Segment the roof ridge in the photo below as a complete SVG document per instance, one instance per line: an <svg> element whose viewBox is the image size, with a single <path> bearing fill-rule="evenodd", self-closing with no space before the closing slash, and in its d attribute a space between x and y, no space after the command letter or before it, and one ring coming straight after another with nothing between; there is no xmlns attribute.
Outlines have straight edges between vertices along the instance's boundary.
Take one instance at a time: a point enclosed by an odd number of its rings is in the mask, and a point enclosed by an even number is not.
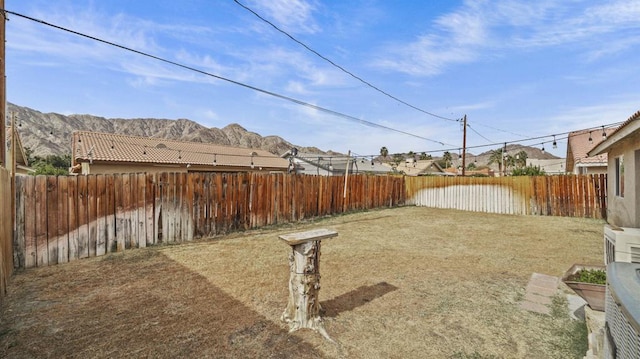
<svg viewBox="0 0 640 359"><path fill-rule="evenodd" d="M104 135L113 136L130 139L140 139L148 141L169 142L179 144L189 144L209 146L215 146L230 149L241 149L245 148L248 150L256 151L260 151L272 154L272 153L268 151L261 148L242 147L229 145L219 144L211 142L203 142L180 140L164 138L154 137L149 137L133 135L129 135L117 133L105 132L92 131L82 130L77 130L72 132L73 136L85 134L94 135Z"/></svg>

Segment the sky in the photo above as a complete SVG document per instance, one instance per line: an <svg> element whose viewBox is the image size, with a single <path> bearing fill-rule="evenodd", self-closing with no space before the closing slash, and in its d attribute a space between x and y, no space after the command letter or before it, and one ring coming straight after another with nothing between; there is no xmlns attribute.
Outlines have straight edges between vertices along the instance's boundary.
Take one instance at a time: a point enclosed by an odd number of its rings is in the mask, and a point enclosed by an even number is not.
<svg viewBox="0 0 640 359"><path fill-rule="evenodd" d="M46 113L87 114L109 118L142 118L189 119L207 127L221 128L234 122L263 136L277 135L294 144L365 156L378 155L384 145L390 153L425 152L438 156L444 151L459 152L463 144L462 118L467 115L467 151L476 154L501 147L504 142L540 147L561 158L566 156L566 132L623 122L640 109L640 21L640 2L636 0L587 1L577 0L410 1L362 0L339 1L319 0L136 0L5 0L5 9L12 12L6 26L7 101ZM114 46L47 25L33 19L122 46ZM554 134L558 147L553 149Z"/></svg>

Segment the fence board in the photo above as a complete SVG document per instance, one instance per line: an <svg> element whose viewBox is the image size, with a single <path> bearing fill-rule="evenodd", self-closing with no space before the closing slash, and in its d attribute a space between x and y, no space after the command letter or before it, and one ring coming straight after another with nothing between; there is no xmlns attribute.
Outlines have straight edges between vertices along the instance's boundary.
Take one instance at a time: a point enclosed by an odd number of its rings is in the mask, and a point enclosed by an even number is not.
<svg viewBox="0 0 640 359"><path fill-rule="evenodd" d="M96 178L96 189L97 193L96 200L96 221L97 219L96 228L97 233L96 244L96 256L104 255L107 251L108 240L107 239L107 222L108 212L106 190L106 175L98 175Z"/></svg>
<svg viewBox="0 0 640 359"><path fill-rule="evenodd" d="M25 262L23 268L31 268L37 266L37 248L36 225L36 194L35 183L36 177L32 176L27 176L24 181L17 181L17 184L25 182L21 190L18 195L25 195L24 206L24 211L20 211L17 213L22 213L24 223L25 239L25 253L24 258Z"/></svg>
<svg viewBox="0 0 640 359"><path fill-rule="evenodd" d="M29 253L26 249L26 243L25 222L26 221L24 213L25 208L25 204L28 200L25 191L26 182L16 181L15 186L15 200L16 198L15 207L15 226L16 230L14 234L13 248L12 252L13 260L13 265L17 268L25 268L25 258ZM0 218L0 220L4 220L7 218ZM3 213L10 212L8 211L3 211Z"/></svg>
<svg viewBox="0 0 640 359"><path fill-rule="evenodd" d="M65 263L69 261L69 255L68 250L69 246L68 231L68 177L64 176L60 176L58 179L58 226L57 241L58 263Z"/></svg>
<svg viewBox="0 0 640 359"><path fill-rule="evenodd" d="M67 177L68 193L67 201L68 205L68 259L71 261L78 259L77 246L79 233L78 216L78 204L77 200L78 196L78 177Z"/></svg>
<svg viewBox="0 0 640 359"><path fill-rule="evenodd" d="M155 184L155 179L154 175L148 174L145 177L146 184L145 191L145 243L146 246L154 244L154 233L155 223L154 218Z"/></svg>
<svg viewBox="0 0 640 359"><path fill-rule="evenodd" d="M97 220L97 207L98 198L97 183L97 179L96 175L89 175L87 179L87 191L88 195L87 197L89 234L88 237L88 243L87 247L88 251L88 256L92 257L96 256L97 242L98 231Z"/></svg>
<svg viewBox="0 0 640 359"><path fill-rule="evenodd" d="M35 217L36 227L35 231L36 235L36 243L37 251L36 262L38 266L45 266L49 264L47 227L48 212L47 211L47 186L48 180L46 176L37 176L35 182L35 213L31 212Z"/></svg>
<svg viewBox="0 0 640 359"><path fill-rule="evenodd" d="M146 186L147 184L146 179L146 175L143 173L136 174L137 187L135 191L137 193L136 212L136 222L138 242L138 248L146 247Z"/></svg>
<svg viewBox="0 0 640 359"><path fill-rule="evenodd" d="M89 229L88 192L88 180L87 176L78 176L77 181L77 225L78 231L77 241L74 246L70 244L70 250L74 250L70 255L71 258L84 258L88 257Z"/></svg>
<svg viewBox="0 0 640 359"><path fill-rule="evenodd" d="M124 186L123 188L124 176L115 176L114 181L114 188L115 224L115 239L116 237L115 246L115 251L119 252L125 249L125 237L126 233L124 231L125 227L124 208L123 200L124 192Z"/></svg>
<svg viewBox="0 0 640 359"><path fill-rule="evenodd" d="M138 189L138 179L137 174L133 173L128 175L129 179L129 190L130 192L128 197L129 201L127 206L128 220L130 232L130 248L139 248L138 218L138 214L137 207L139 194Z"/></svg>
<svg viewBox="0 0 640 359"><path fill-rule="evenodd" d="M48 260L49 264L58 264L58 252L57 239L56 237L58 232L57 228L58 220L58 203L57 176L52 176L47 178L47 208L45 213L48 213L47 222L47 239L49 259Z"/></svg>

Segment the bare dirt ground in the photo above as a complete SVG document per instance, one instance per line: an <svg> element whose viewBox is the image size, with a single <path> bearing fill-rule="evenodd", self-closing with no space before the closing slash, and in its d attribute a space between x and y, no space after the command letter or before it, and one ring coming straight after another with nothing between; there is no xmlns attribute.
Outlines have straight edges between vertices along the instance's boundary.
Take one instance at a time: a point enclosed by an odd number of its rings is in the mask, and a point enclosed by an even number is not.
<svg viewBox="0 0 640 359"><path fill-rule="evenodd" d="M252 231L187 244L140 249L51 267L17 272L10 284L9 293L0 306L0 356L10 358L127 358L138 357L171 358L186 357L217 358L581 358L586 350L586 334L583 323L570 321L561 296L555 300L551 317L521 310L518 306L531 273L536 272L559 276L574 263L602 263L602 221L553 217L497 215L411 207L350 214L306 223ZM313 331L303 330L290 334L280 319L288 298L288 247L277 235L317 228L336 229L340 236L322 242L320 299L324 310L325 328L336 343L331 343Z"/></svg>

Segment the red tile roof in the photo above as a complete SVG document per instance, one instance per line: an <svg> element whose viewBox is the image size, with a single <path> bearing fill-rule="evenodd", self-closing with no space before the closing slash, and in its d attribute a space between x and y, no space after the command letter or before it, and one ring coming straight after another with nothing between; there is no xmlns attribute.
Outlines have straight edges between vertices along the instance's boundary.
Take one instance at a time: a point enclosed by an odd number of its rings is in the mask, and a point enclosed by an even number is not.
<svg viewBox="0 0 640 359"><path fill-rule="evenodd" d="M567 172L574 172L574 167L578 165L589 166L607 166L607 156L606 154L590 157L587 154L591 149L604 140L602 134L603 130L598 129L596 130L583 130L571 132L568 137L567 156ZM609 136L617 129L613 128L608 128L603 131ZM588 141L590 137L592 140Z"/></svg>
<svg viewBox="0 0 640 359"><path fill-rule="evenodd" d="M174 140L84 131L75 131L72 138L73 163L92 161L127 163L150 163L208 165L242 167L251 168L252 161L255 168L276 169L288 169L289 162L265 150L225 146L207 143L178 141Z"/></svg>

